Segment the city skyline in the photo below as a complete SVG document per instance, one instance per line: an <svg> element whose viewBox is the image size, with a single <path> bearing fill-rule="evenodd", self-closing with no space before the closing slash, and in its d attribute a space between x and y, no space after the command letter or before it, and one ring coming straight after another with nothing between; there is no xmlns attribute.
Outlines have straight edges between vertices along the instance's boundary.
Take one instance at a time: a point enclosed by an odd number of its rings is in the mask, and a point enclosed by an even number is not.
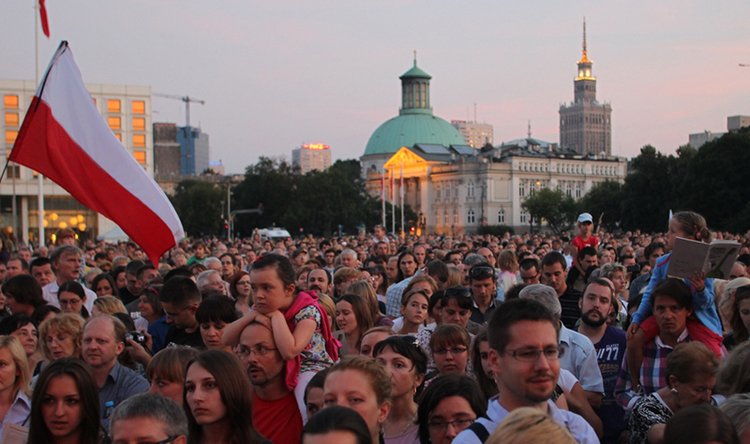
<svg viewBox="0 0 750 444"><path fill-rule="evenodd" d="M205 100L206 105L191 105L191 122L211 136L212 160L222 159L228 173L240 173L261 155L289 157L290 150L307 141L318 140L330 145L334 159L360 158L372 132L386 120L398 114L400 87L398 77L412 65L412 51L416 49L419 66L433 76L431 91L434 114L447 120L474 120L474 102L477 108L477 121L493 124L495 144L525 136L529 120L533 137L558 143L558 107L573 100L573 81L581 51L581 23L585 15L588 29L588 50L598 81L598 99L612 104L612 154L633 158L646 143L668 154L688 141L688 133L725 130L726 116L750 113L747 101L750 72L737 64L750 61L750 52L743 44L750 35L742 20L750 10L750 5L737 1L716 3L671 1L640 6L625 2L525 5L516 4L382 1L362 5L338 1L272 4L248 1L243 4L136 0L118 3L75 0L47 2L51 34L49 41L40 34L39 69L43 71L60 40L68 39L86 82L147 85L155 92L190 96ZM3 6L9 24L5 29L0 79L34 79L34 0L27 0ZM178 101L152 97L153 121L184 124L184 104Z"/></svg>

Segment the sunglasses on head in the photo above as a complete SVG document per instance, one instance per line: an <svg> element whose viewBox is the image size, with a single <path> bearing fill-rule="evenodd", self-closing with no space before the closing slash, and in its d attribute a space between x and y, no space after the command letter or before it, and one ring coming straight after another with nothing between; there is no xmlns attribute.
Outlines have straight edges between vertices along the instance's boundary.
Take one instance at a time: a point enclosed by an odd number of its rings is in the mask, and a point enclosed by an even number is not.
<svg viewBox="0 0 750 444"><path fill-rule="evenodd" d="M495 270L491 266L485 265L479 265L471 268L469 272L469 277L472 279L485 279L490 278L495 276Z"/></svg>

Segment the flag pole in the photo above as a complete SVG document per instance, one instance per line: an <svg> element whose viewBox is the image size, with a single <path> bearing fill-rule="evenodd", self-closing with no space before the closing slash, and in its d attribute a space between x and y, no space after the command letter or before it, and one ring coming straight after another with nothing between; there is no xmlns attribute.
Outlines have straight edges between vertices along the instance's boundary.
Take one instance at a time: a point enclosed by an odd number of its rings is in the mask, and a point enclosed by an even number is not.
<svg viewBox="0 0 750 444"><path fill-rule="evenodd" d="M381 174L381 195L382 217L382 226L383 226L385 230L387 226L386 223L386 215L385 182L385 168Z"/></svg>
<svg viewBox="0 0 750 444"><path fill-rule="evenodd" d="M38 204L38 242L40 247L45 244L45 231L43 223L44 219L44 188L43 190L44 180L42 174L38 172L37 174L38 192L37 196ZM34 0L34 20L35 28L34 32L35 40L35 85L39 85L39 46L38 39L39 15L40 13L38 0Z"/></svg>

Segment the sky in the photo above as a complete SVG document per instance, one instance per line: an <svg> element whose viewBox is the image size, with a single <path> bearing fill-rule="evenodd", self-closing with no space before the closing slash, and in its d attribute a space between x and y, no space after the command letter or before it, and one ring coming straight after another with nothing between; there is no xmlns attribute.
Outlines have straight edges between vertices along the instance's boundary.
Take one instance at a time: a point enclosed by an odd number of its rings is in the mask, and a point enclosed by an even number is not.
<svg viewBox="0 0 750 444"><path fill-rule="evenodd" d="M261 156L290 158L292 149L303 143L321 142L330 145L335 160L361 157L371 133L385 120L397 115L400 104L400 75L411 67L415 49L419 66L431 75L431 101L435 114L445 119L473 120L475 104L477 120L494 125L495 144L526 136L529 121L533 137L558 143L558 106L573 99L573 81L581 52L583 16L587 23L589 55L597 81L597 99L612 104L612 154L631 158L647 143L668 154L687 142L689 133L726 131L726 116L750 113L750 69L737 66L750 61L750 1L666 0L657 2L540 0L529 2L498 1L388 0L353 1L337 0L282 1L222 0L46 0L52 38L40 37L39 58L42 71L61 40L68 40L86 83L150 85L153 92L197 97L207 103L191 106L191 122L210 135L211 160L222 160L228 173L240 173ZM0 6L3 25L0 29L0 79L34 79L34 0L11 0ZM184 103L155 96L152 100L152 121L184 124Z"/></svg>

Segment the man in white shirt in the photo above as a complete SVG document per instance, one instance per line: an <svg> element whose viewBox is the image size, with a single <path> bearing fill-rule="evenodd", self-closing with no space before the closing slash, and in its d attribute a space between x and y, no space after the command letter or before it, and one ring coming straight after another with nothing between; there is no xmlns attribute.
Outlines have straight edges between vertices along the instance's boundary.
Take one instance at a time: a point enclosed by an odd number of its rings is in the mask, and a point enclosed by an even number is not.
<svg viewBox="0 0 750 444"><path fill-rule="evenodd" d="M50 283L43 287L43 297L48 304L59 308L60 304L58 298L58 289L64 282L73 281L79 282L81 276L83 264L83 255L80 249L73 245L61 245L54 250L51 257L52 268L55 274L55 279ZM84 286L86 297L84 305L90 314L93 307L93 302L97 297L96 293Z"/></svg>

